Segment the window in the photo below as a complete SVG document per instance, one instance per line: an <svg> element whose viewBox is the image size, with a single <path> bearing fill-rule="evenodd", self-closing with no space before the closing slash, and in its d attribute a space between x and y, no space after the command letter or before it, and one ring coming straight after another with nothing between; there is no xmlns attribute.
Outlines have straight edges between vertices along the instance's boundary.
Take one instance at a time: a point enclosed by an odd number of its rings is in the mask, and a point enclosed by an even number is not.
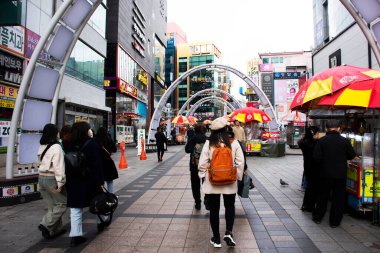
<svg viewBox="0 0 380 253"><path fill-rule="evenodd" d="M105 38L106 22L106 10L104 6L100 4L93 14L88 22L88 26L89 25L97 31L101 36Z"/></svg>
<svg viewBox="0 0 380 253"><path fill-rule="evenodd" d="M182 89L184 88L180 88L179 91L179 97L187 97L187 88Z"/></svg>
<svg viewBox="0 0 380 253"><path fill-rule="evenodd" d="M83 42L79 41L76 44L68 61L65 73L101 88L103 87L104 73L104 58L86 45Z"/></svg>
<svg viewBox="0 0 380 253"><path fill-rule="evenodd" d="M270 62L269 63L270 58L263 58L263 64L269 64Z"/></svg>

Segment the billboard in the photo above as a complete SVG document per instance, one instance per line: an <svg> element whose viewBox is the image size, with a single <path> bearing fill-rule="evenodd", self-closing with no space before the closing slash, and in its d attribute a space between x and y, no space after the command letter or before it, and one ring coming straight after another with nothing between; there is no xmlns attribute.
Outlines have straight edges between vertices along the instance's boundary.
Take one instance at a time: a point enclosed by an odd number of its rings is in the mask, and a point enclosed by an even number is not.
<svg viewBox="0 0 380 253"><path fill-rule="evenodd" d="M261 81L262 89L265 94L269 100L272 105L274 104L274 92L273 73L261 73Z"/></svg>

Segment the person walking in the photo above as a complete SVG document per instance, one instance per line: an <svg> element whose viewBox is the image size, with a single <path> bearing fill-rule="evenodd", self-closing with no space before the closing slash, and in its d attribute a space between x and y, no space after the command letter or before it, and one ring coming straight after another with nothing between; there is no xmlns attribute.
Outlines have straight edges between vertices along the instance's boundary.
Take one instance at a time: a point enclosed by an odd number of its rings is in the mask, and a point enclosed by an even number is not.
<svg viewBox="0 0 380 253"><path fill-rule="evenodd" d="M59 133L62 145L64 151L66 151L70 148L71 144L71 134L72 126L70 125L66 125L61 128L60 133Z"/></svg>
<svg viewBox="0 0 380 253"><path fill-rule="evenodd" d="M306 131L304 136L300 141L299 139L298 145L302 151L303 157L304 175L307 183L302 206L301 209L303 211L313 212L315 208L317 193L317 176L318 167L316 162L313 158L313 153L317 140L317 136L319 131L319 127L314 126L306 127Z"/></svg>
<svg viewBox="0 0 380 253"><path fill-rule="evenodd" d="M166 143L166 146L168 141L166 137L162 131L162 128L160 127L157 128L157 133L155 134L157 150L158 162L159 162L163 161L163 157L165 148L164 144Z"/></svg>
<svg viewBox="0 0 380 253"><path fill-rule="evenodd" d="M349 141L340 135L340 121L334 119L327 121L327 131L326 136L322 137L316 144L313 153L314 160L319 163L320 167L319 192L315 209L312 215L314 223L320 224L326 211L330 192L332 189L332 203L330 213L329 222L330 226L334 228L340 225L343 215L345 204L345 192L347 172L347 160L351 160L356 156L354 150Z"/></svg>
<svg viewBox="0 0 380 253"><path fill-rule="evenodd" d="M195 134L194 127L190 125L188 130L187 131L186 136L187 134L187 141L191 140L194 136Z"/></svg>
<svg viewBox="0 0 380 253"><path fill-rule="evenodd" d="M230 144L229 135L225 127L228 125L228 119L221 117L214 120L211 125L211 134L209 139L205 143L200 157L198 169L200 178L204 178L204 182L202 186L202 190L207 196L210 208L210 222L213 234L210 243L216 248L221 248L219 225L220 195L223 195L225 209L226 231L223 239L227 244L229 246L235 246L236 244L232 234L235 216L235 199L238 187L237 186L237 180L242 180L244 168L244 159L243 152L237 140L233 140ZM236 175L232 182L230 177L229 183L224 185L215 185L216 167L213 166L218 162L224 162L229 163L231 160L231 171L230 175L235 169ZM221 161L217 158L217 153L224 153L229 150L231 157L223 156L225 161Z"/></svg>
<svg viewBox="0 0 380 253"><path fill-rule="evenodd" d="M236 139L244 145L245 145L246 139L246 137L244 129L240 124L241 123L237 120L234 121L233 131Z"/></svg>
<svg viewBox="0 0 380 253"><path fill-rule="evenodd" d="M204 126L200 124L197 124L194 129L195 134L193 138L188 141L185 147L186 153L190 153L190 161L189 165L190 169L191 183L192 192L195 203L195 209L200 210L201 208L201 194L200 190L201 184L201 180L198 175L198 166L201 153L205 142L206 142L207 138L205 134L206 130Z"/></svg>
<svg viewBox="0 0 380 253"><path fill-rule="evenodd" d="M117 179L118 177L118 172L114 161L111 156L111 155L117 151L117 149L115 143L105 127L100 127L97 132L95 139L97 142L102 148L102 155L104 163L103 172L104 179L107 184L107 190L112 193L114 192L113 185L113 180Z"/></svg>
<svg viewBox="0 0 380 253"><path fill-rule="evenodd" d="M64 153L58 139L58 127L53 124L47 124L44 128L40 142L40 146L38 152L40 162L38 183L40 192L42 197L47 204L48 210L42 219L38 227L45 239L50 239L59 236L67 231L63 228L62 217L66 211L67 207L66 208L67 200L66 191L64 186L66 182L65 172Z"/></svg>
<svg viewBox="0 0 380 253"><path fill-rule="evenodd" d="M70 246L73 247L79 245L87 240L83 235L82 222L83 208L89 207L91 201L97 194L102 192L101 188L104 184L103 169L103 163L101 147L96 142L91 136L90 125L86 122L75 122L72 127L72 144L69 150L72 152L81 150L85 157L86 169L85 175L80 175L74 172L70 166L66 165L67 187L67 207L70 207L71 230L70 233L71 241Z"/></svg>

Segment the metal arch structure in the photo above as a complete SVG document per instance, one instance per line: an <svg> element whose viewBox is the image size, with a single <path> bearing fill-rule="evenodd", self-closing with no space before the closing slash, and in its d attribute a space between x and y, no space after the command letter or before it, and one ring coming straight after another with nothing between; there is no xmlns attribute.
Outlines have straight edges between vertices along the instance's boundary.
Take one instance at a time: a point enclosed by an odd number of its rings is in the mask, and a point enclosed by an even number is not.
<svg viewBox="0 0 380 253"><path fill-rule="evenodd" d="M355 0L339 0L342 4L348 11L354 19L362 31L368 42L372 50L379 65L380 66L380 13L380 0L369 0L365 1Z"/></svg>
<svg viewBox="0 0 380 253"><path fill-rule="evenodd" d="M37 153L35 148L37 138L46 123L56 123L56 116L59 93L65 70L68 60L77 41L81 33L88 21L103 0L66 0L61 5L48 24L45 32L41 37L32 55L24 74L22 82L20 86L15 104L11 122L6 161L6 179L13 179L13 173L14 151L16 141L17 126L21 126L21 134L17 144L21 155L21 150L29 147L21 147L24 143L21 139L24 132L29 133L28 141L33 140L32 142L34 149L29 149L32 153L29 157L33 155L37 158ZM39 122L27 123L27 119L32 119L34 115L27 115L33 105L44 105L46 109L50 106L49 110L39 111L40 115L44 120ZM52 91L47 97L41 97L32 92L32 90L41 90L45 87L37 83L50 83ZM47 59L39 60L40 53L47 55ZM26 158L24 163L33 163ZM26 144L27 138L24 139ZM33 134L34 136L30 139Z"/></svg>
<svg viewBox="0 0 380 253"><path fill-rule="evenodd" d="M193 99L194 99L198 96L202 95L203 93L214 92L218 92L222 94L226 95L231 99L232 99L235 104L241 108L242 106L238 100L233 96L229 93L223 90L215 88L211 88L207 89L199 91L191 96L184 104L178 112L178 115L182 115L183 112Z"/></svg>
<svg viewBox="0 0 380 253"><path fill-rule="evenodd" d="M276 115L272 105L269 100L259 86L253 82L254 81L238 70L232 67L221 64L212 63L200 65L190 69L172 83L163 95L160 100L152 117L150 124L148 138L149 143L154 139L154 135L159 124L162 110L163 110L167 100L180 83L184 81L190 75L195 72L205 69L209 68L214 69L220 69L228 71L233 73L243 80L248 86L252 88L259 97L264 111L273 119L269 123L270 129L277 129L279 125L278 124Z"/></svg>
<svg viewBox="0 0 380 253"><path fill-rule="evenodd" d="M188 112L187 112L186 116L189 116L194 114L195 112L199 107L201 105L205 102L209 101L213 101L214 100L219 102L226 106L228 106L226 107L232 111L237 108L234 107L231 103L227 101L222 98L212 96L210 97L206 97L199 100L193 105L192 106Z"/></svg>

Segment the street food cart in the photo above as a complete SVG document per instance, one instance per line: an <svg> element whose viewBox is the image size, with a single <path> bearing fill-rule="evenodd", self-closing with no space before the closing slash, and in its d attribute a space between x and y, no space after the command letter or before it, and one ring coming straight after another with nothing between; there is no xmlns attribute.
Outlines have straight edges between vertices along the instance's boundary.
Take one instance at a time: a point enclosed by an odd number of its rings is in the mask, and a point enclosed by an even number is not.
<svg viewBox="0 0 380 253"><path fill-rule="evenodd" d="M305 122L295 122L291 121L293 122L288 122L288 124L286 130L286 140L287 146L288 144L290 148L298 148L298 141L301 139L305 132Z"/></svg>
<svg viewBox="0 0 380 253"><path fill-rule="evenodd" d="M245 128L246 137L246 141L245 146L247 156L248 155L260 154L261 150L261 133L260 126L261 124L257 122L252 121L247 123L246 124L244 128Z"/></svg>

